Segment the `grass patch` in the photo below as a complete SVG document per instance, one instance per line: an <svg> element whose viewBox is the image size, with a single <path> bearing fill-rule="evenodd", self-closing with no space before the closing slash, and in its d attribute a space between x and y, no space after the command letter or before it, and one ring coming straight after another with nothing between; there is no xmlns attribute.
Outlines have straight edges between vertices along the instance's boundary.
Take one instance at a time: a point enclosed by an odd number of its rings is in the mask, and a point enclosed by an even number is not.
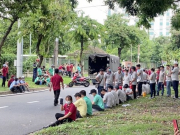
<svg viewBox="0 0 180 135"><path fill-rule="evenodd" d="M26 78L25 79L28 84L30 89L40 88L44 88L48 86L44 85L36 85L33 81L32 83L32 78L30 77ZM7 87L8 82L6 80L6 87L4 88L5 87L1 87L2 81L2 79L0 79L0 92L10 91L9 90L8 85ZM67 77L63 77L64 83L65 84L69 84L69 83L71 80L71 78Z"/></svg>
<svg viewBox="0 0 180 135"><path fill-rule="evenodd" d="M118 106L110 110L104 112L98 113L93 116L77 120L76 122L64 124L59 126L42 130L33 134L38 135L146 135L144 134L151 135L173 135L173 128L172 119L176 119L180 120L180 114L179 116L180 108L180 100L175 100L171 98L163 97L157 97L151 100L147 98L142 98L135 100L127 102L132 106L126 107Z"/></svg>

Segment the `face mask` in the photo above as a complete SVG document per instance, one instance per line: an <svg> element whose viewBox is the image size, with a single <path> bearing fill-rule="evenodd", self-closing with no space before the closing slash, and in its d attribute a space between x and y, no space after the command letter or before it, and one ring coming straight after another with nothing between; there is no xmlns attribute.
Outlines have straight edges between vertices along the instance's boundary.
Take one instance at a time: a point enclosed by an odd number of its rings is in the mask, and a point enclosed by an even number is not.
<svg viewBox="0 0 180 135"><path fill-rule="evenodd" d="M68 104L72 103L70 101L66 101L66 104L70 105Z"/></svg>

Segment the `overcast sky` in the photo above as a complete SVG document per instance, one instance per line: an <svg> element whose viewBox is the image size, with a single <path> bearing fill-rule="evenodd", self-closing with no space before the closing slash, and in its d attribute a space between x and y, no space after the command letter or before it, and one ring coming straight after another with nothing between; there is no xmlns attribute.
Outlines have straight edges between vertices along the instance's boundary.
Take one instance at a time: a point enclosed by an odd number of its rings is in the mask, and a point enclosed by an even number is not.
<svg viewBox="0 0 180 135"><path fill-rule="evenodd" d="M90 18L94 19L103 24L104 20L107 18L108 12L108 8L107 6L103 6L104 4L103 0L92 0L94 1L90 3L85 0L78 0L79 4L77 8L75 9L77 10L81 10L86 14L84 15L88 15Z"/></svg>

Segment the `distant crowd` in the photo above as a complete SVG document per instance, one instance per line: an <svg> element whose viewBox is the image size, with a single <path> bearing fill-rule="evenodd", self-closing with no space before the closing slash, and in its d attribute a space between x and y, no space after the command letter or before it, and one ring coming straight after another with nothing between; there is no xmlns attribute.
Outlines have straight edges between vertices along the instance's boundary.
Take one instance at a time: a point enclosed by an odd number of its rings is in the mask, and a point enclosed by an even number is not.
<svg viewBox="0 0 180 135"><path fill-rule="evenodd" d="M35 82L35 84L40 85L44 85L51 86L49 85L50 83L50 79L53 75L54 77L54 74L55 66L53 65L50 66L52 67L47 70L46 70L45 66L41 67L36 65L38 64L34 63L33 68L33 82ZM73 77L76 72L80 73L79 74L80 76L81 72L81 69L79 65L79 63L76 69L75 66L72 62L71 64L65 63L67 64L63 64L59 66L58 71L59 69L59 74L62 76L66 76Z"/></svg>
<svg viewBox="0 0 180 135"><path fill-rule="evenodd" d="M88 99L85 89L74 95L76 100L73 104L72 96L68 95L65 99L65 105L60 99L61 111L65 111L65 114L57 113L55 117L57 121L47 127L56 126L65 122L71 122L79 118L85 117L92 114L92 109L99 111L104 111L105 109L109 109L122 103L126 102L127 100L131 100L136 99L142 96L142 84L146 84L150 85L151 94L150 99L156 98L154 97L159 95L161 89L161 96L165 95L164 94L164 87L166 84L167 93L167 97L171 97L171 84L175 92L174 98L178 98L179 74L179 70L178 63L175 61L174 66L166 65L166 68L163 66L158 67L156 71L153 67L151 70L141 69L141 65L139 64L134 67L122 69L123 68L119 67L117 72L113 73L109 67L105 72L102 68L99 73L96 77L96 82L94 82L98 90L92 89L89 94L92 94L94 98L92 102L89 98ZM157 89L155 88L157 84Z"/></svg>

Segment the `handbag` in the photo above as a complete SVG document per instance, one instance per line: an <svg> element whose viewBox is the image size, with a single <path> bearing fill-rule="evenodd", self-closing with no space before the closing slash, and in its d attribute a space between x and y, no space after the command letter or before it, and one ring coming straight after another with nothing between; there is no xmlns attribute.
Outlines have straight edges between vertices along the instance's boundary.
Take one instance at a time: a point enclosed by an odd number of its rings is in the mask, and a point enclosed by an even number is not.
<svg viewBox="0 0 180 135"><path fill-rule="evenodd" d="M96 82L95 84L95 88L98 88L100 83L101 83L104 77L103 76L100 82Z"/></svg>

